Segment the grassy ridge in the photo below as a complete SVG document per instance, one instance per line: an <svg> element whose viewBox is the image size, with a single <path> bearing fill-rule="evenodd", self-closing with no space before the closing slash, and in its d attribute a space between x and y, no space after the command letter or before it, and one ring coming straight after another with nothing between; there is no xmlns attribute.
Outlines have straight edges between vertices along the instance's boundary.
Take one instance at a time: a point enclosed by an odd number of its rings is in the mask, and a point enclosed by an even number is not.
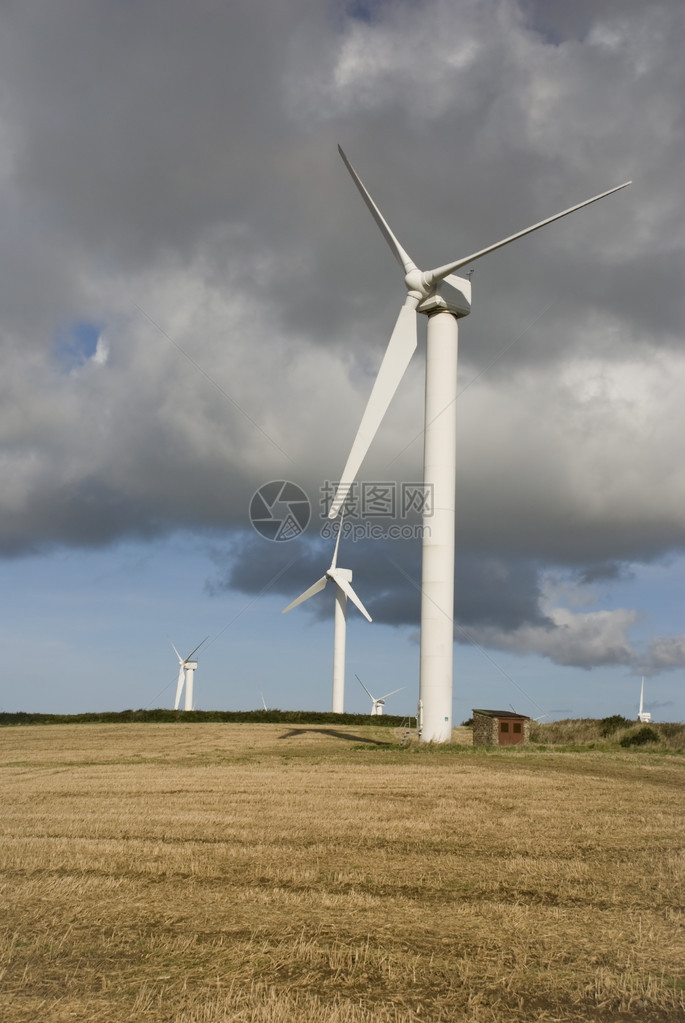
<svg viewBox="0 0 685 1023"><path fill-rule="evenodd" d="M76 714L55 714L24 712L0 713L0 726L31 725L137 723L149 724L156 723L247 723L298 724L376 725L388 728L400 727L411 720L415 725L415 719L390 715L379 715L372 718L367 714L339 714L330 712L265 710L237 711L175 711L163 708L151 709L126 710L119 712L91 712Z"/></svg>
<svg viewBox="0 0 685 1023"><path fill-rule="evenodd" d="M386 729L416 729L415 719L387 714L371 717L367 714L335 714L331 712L303 711L284 711L277 709L242 711L175 711L164 708L128 710L118 712L92 712L67 715L28 712L0 713L0 727L36 725L193 723L274 724L295 725L318 724L362 727L371 725ZM685 724L673 722L653 723L642 725L620 715L615 715L602 719L567 719L546 723L533 722L530 740L535 746L613 750L618 747L652 750L660 749L676 752L685 751ZM461 746L467 743L466 735L455 736L464 729L455 729L454 740Z"/></svg>

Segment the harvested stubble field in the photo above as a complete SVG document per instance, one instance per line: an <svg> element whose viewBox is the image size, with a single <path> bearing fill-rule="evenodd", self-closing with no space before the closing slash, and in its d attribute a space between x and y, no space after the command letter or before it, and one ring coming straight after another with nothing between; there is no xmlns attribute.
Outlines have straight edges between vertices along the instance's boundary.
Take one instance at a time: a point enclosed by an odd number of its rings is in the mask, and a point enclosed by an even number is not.
<svg viewBox="0 0 685 1023"><path fill-rule="evenodd" d="M684 757L671 754L400 748L388 728L216 724L9 727L0 731L3 803L0 866L0 1018L6 1023L226 1023L357 1023L565 1021L675 1021L685 1019L685 948L682 907Z"/></svg>

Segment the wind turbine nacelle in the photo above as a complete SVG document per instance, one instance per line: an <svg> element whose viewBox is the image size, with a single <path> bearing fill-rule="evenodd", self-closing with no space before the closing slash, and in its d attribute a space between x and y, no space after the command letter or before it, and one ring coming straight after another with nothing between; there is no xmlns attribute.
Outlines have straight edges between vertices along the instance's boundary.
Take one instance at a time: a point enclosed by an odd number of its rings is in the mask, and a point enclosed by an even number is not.
<svg viewBox="0 0 685 1023"><path fill-rule="evenodd" d="M471 311L471 281L451 274L443 294L439 288L418 304L417 311L429 316L438 312L448 312L458 318L466 317Z"/></svg>
<svg viewBox="0 0 685 1023"><path fill-rule="evenodd" d="M651 713L647 712L642 712L638 714L638 720L642 723L650 723L652 719Z"/></svg>
<svg viewBox="0 0 685 1023"><path fill-rule="evenodd" d="M186 670L194 671L196 670L198 666L198 662L185 662L184 666Z"/></svg>

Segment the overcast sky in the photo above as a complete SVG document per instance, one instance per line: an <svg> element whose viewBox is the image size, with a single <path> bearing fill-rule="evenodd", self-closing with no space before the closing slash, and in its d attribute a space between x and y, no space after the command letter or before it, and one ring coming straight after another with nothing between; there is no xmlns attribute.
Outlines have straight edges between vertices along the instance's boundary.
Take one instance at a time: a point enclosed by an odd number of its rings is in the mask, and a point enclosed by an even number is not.
<svg viewBox="0 0 685 1023"><path fill-rule="evenodd" d="M454 719L468 717L472 706L507 704L536 717L634 715L643 673L654 718L685 718L685 477L684 214L685 8L680 0L411 0L235 0L231 1L5 0L0 6L0 465L0 573L4 605L0 633L7 659L0 705L5 710L78 711L172 704L176 670L169 639L188 651L209 634L196 679L197 705L218 707L329 707L333 598L330 589L282 618L280 609L326 570L334 545L321 531L326 483L338 479L404 294L402 276L336 151L341 143L406 250L426 269L466 255L630 178L631 187L475 263L472 315L460 322ZM417 696L420 544L414 539L344 541L339 556L375 621L370 625L350 609L346 708L361 711L369 704L355 673L374 691L405 687L387 708L413 714ZM421 479L424 347L422 342L361 471L361 481L400 485ZM305 490L313 510L308 530L290 542L267 542L249 523L251 495L270 480L291 480Z"/></svg>

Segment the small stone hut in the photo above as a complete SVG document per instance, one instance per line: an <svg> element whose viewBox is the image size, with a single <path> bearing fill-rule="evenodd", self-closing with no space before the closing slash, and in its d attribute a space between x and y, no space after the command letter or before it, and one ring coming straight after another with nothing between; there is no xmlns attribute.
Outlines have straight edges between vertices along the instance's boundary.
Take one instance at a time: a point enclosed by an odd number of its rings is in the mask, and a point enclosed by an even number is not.
<svg viewBox="0 0 685 1023"><path fill-rule="evenodd" d="M512 711L473 709L473 745L504 746L528 743L530 735L530 718Z"/></svg>

